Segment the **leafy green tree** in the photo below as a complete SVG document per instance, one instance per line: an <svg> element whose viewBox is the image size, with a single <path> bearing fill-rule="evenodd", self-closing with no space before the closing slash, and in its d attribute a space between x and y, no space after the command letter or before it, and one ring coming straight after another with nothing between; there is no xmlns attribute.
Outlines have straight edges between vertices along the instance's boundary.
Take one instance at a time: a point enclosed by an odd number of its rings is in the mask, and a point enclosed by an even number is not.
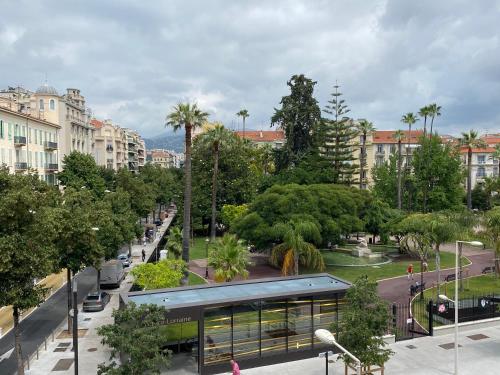
<svg viewBox="0 0 500 375"><path fill-rule="evenodd" d="M303 156L307 154L315 147L317 142L316 138L318 134L318 127L321 121L321 112L316 99L312 96L316 82L302 75L293 75L287 83L291 91L290 95L282 97L280 110L275 108L275 112L271 119L272 124L277 126L284 130L286 139L284 147L279 151L277 161L277 169L280 170L297 164Z"/></svg>
<svg viewBox="0 0 500 375"><path fill-rule="evenodd" d="M146 373L159 375L164 368L169 367L171 352L163 348L168 339L160 328L164 324L166 311L163 306L152 305L136 305L130 302L125 308L113 311L114 324L109 324L97 328L98 335L102 337L101 343L111 348L110 364L101 363L98 367L98 375L140 375ZM115 361L115 357L122 355L126 360Z"/></svg>
<svg viewBox="0 0 500 375"><path fill-rule="evenodd" d="M54 244L59 228L59 218L54 208L57 197L58 191L39 180L37 175L9 175L8 170L3 167L0 171L0 300L0 306L13 306L15 356L17 360L17 374L24 374L24 369L19 326L19 320L21 312L42 303L46 290L42 285L33 283L35 279L40 279L51 273L55 269L54 264L57 252Z"/></svg>
<svg viewBox="0 0 500 375"><path fill-rule="evenodd" d="M232 234L225 234L222 238L218 239L213 249L209 252L208 265L214 268L215 276L215 280L219 282L225 281L228 282L232 280L240 274L243 278L247 278L249 274L247 268L250 264L248 250L243 245L241 240L238 240L236 236Z"/></svg>
<svg viewBox="0 0 500 375"><path fill-rule="evenodd" d="M177 191L180 191L179 187L180 181L171 169L163 168L161 166L148 163L140 170L139 176L152 190L155 197L155 204L160 207L168 205L172 200ZM153 210L153 221L155 218L155 210Z"/></svg>
<svg viewBox="0 0 500 375"><path fill-rule="evenodd" d="M369 281L367 276L362 276L355 281L352 287L348 289L345 297L346 303L338 326L334 324L331 329L337 333L337 341L359 359L364 367L376 365L382 367L387 361L393 353L390 349L386 349L383 337L387 331L390 319L387 303L378 296L377 289L377 283ZM352 359L343 353L342 358L345 363L352 364Z"/></svg>
<svg viewBox="0 0 500 375"><path fill-rule="evenodd" d="M491 205L491 197L483 184L477 184L472 190L471 194L472 204L472 209L477 209L483 211L489 210L491 208L490 203Z"/></svg>
<svg viewBox="0 0 500 375"><path fill-rule="evenodd" d="M414 152L413 161L414 177L417 190L422 193L417 197L417 207L424 212L455 208L461 206L461 199L463 195L463 189L461 185L462 175L460 157L459 152L452 146L448 144L443 145L441 140L438 136L432 135L429 137L420 137L420 147Z"/></svg>
<svg viewBox="0 0 500 375"><path fill-rule="evenodd" d="M169 233L167 241L167 249L170 253L174 255L175 259L179 259L181 257L182 253L182 232L180 228L178 227L173 227L169 229Z"/></svg>
<svg viewBox="0 0 500 375"><path fill-rule="evenodd" d="M107 191L111 191L115 190L115 177L116 173L114 169L105 167L106 166L99 166L99 174L102 178L104 180L105 188Z"/></svg>
<svg viewBox="0 0 500 375"><path fill-rule="evenodd" d="M221 218L222 222L227 228L231 228L237 220L244 216L248 211L248 204L236 205L226 204L222 206L221 214Z"/></svg>
<svg viewBox="0 0 500 375"><path fill-rule="evenodd" d="M396 208L398 204L397 198L398 194L398 178L397 159L397 155L390 155L388 162L384 162L383 164L374 166L372 169L373 184L372 189L373 195L389 204L392 208Z"/></svg>
<svg viewBox="0 0 500 375"><path fill-rule="evenodd" d="M243 126L243 138L245 138L245 121L248 116L249 118L249 114L247 110L245 109L241 109L240 111L236 113L237 116L242 118Z"/></svg>
<svg viewBox="0 0 500 375"><path fill-rule="evenodd" d="M460 145L467 148L467 205L468 209L472 209L472 180L471 182L472 174L472 152L473 148L482 148L486 147L485 142L478 136L478 132L474 130L470 130L469 132L463 132L460 141Z"/></svg>
<svg viewBox="0 0 500 375"><path fill-rule="evenodd" d="M396 140L398 145L398 153L397 151L398 159L398 168L397 166L398 172L397 170L398 178L398 186L397 190L398 194L397 193L398 207L397 207L400 211L402 208L402 140L404 137L404 133L400 130L399 130L395 132L393 136Z"/></svg>
<svg viewBox="0 0 500 375"><path fill-rule="evenodd" d="M496 273L497 277L500 277L500 207L495 207L489 211L484 214L484 218L482 222L482 228L483 226L482 234L485 238L488 243L494 248L495 254L495 265Z"/></svg>
<svg viewBox="0 0 500 375"><path fill-rule="evenodd" d="M134 283L144 290L158 289L163 288L170 288L179 286L184 273L187 268L185 262L179 259L174 260L168 259L164 259L156 263L145 263L137 265L130 271L134 279Z"/></svg>
<svg viewBox="0 0 500 375"><path fill-rule="evenodd" d="M191 159L192 130L200 127L208 120L208 113L204 112L198 108L197 104L184 103L180 103L172 109L171 113L166 116L166 126L172 127L176 131L183 127L185 131L185 149L184 172L184 183L183 232L183 251L182 258L188 265L189 261L189 252L191 228L191 214L192 192ZM183 283L187 283L188 274L186 269L183 281Z"/></svg>
<svg viewBox="0 0 500 375"><path fill-rule="evenodd" d="M116 190L120 189L123 191L127 192L130 198L130 205L132 210L139 218L146 217L153 209L155 205L155 194L153 186L144 182L139 176L125 169L120 169L116 174Z"/></svg>
<svg viewBox="0 0 500 375"><path fill-rule="evenodd" d="M435 103L428 105L429 116L431 117L430 134L431 136L433 133L433 125L435 117L437 117L441 116L441 106L439 106Z"/></svg>
<svg viewBox="0 0 500 375"><path fill-rule="evenodd" d="M325 267L322 255L318 249L310 242L321 243L321 237L320 232L316 224L307 221L293 222L286 223L278 223L273 228L277 236L282 242L274 247L271 254L271 263L277 266L281 266L282 274L286 276L290 274L299 275L299 263L305 266L319 271L323 271Z"/></svg>
<svg viewBox="0 0 500 375"><path fill-rule="evenodd" d="M326 120L326 129L322 145L323 153L326 159L330 161L333 167L333 183L350 185L354 183L354 175L358 167L354 162L355 158L353 154L354 139L358 134L356 127L351 119L346 116L350 111L342 98L341 100L342 93L338 90L340 86L336 85L334 87L335 91L331 94L332 98L324 111L334 118Z"/></svg>
<svg viewBox="0 0 500 375"><path fill-rule="evenodd" d="M105 251L102 245L97 241L98 217L99 208L94 199L93 194L88 190L75 190L71 188L67 188L62 201L58 208L59 226L59 232L55 242L58 252L58 269L66 269L67 273L68 323L68 330L71 326L71 319L69 314L72 306L72 276L87 266L92 266L99 268L102 259L105 255Z"/></svg>
<svg viewBox="0 0 500 375"><path fill-rule="evenodd" d="M87 189L97 196L102 197L106 188L105 181L101 175L101 170L97 165L92 155L81 153L77 151L74 151L64 157L63 160L64 169L58 174L58 178L62 185L73 188L77 190L82 189Z"/></svg>
<svg viewBox="0 0 500 375"><path fill-rule="evenodd" d="M375 131L375 129L372 123L366 120L361 120L358 125L358 130L362 137L362 142L360 152L360 170L359 189L363 189L366 184L366 180L364 176L367 163L366 158L367 160L367 154L366 143L368 135Z"/></svg>
<svg viewBox="0 0 500 375"><path fill-rule="evenodd" d="M364 209L364 214L362 217L365 224L365 228L367 232L371 233L373 237L373 243L377 242L376 241L376 236L380 236L385 230L387 224L393 215L391 210L388 204L379 199L373 199Z"/></svg>
<svg viewBox="0 0 500 375"><path fill-rule="evenodd" d="M370 199L370 192L344 186L325 184L300 185L291 184L287 185L274 185L262 194L258 195L249 207L248 213L236 222L232 230L239 236L260 248L264 248L272 244L276 239L272 228L275 223L281 222L285 223L291 221L309 221L315 223L320 229L321 238L324 243L330 242L338 244L341 240L341 236L363 230L362 214Z"/></svg>

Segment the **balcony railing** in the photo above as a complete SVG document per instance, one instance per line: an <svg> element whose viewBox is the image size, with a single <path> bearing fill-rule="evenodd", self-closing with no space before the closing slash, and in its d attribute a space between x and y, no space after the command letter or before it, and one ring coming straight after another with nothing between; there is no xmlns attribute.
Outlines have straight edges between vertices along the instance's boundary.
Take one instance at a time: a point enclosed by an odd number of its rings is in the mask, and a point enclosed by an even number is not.
<svg viewBox="0 0 500 375"><path fill-rule="evenodd" d="M46 150L56 150L58 148L58 144L57 142L45 141L44 146Z"/></svg>
<svg viewBox="0 0 500 375"><path fill-rule="evenodd" d="M111 152L113 151L113 146L109 145L106 146L106 151Z"/></svg>
<svg viewBox="0 0 500 375"><path fill-rule="evenodd" d="M18 171L27 170L28 168L28 163L26 162L15 162L15 170L20 170Z"/></svg>
<svg viewBox="0 0 500 375"><path fill-rule="evenodd" d="M385 150L376 150L376 155L385 155Z"/></svg>
<svg viewBox="0 0 500 375"><path fill-rule="evenodd" d="M56 163L49 163L45 164L45 170L50 171L57 171L58 169L58 164Z"/></svg>
<svg viewBox="0 0 500 375"><path fill-rule="evenodd" d="M24 136L14 136L14 142L15 146L25 146L26 144L26 137Z"/></svg>

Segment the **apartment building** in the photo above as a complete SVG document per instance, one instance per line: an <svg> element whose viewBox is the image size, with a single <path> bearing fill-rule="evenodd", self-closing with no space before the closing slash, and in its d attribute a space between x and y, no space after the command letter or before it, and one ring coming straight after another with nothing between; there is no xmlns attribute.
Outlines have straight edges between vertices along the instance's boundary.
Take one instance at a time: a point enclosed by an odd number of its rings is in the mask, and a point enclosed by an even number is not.
<svg viewBox="0 0 500 375"><path fill-rule="evenodd" d="M179 154L173 151L162 149L153 149L147 151L147 156L146 161L154 165L157 165L163 168L180 168L183 161L183 154Z"/></svg>
<svg viewBox="0 0 500 375"><path fill-rule="evenodd" d="M145 145L143 140L137 132L131 129L122 129L125 133L127 142L127 157L128 169L136 174L143 165L144 167L146 151L145 150Z"/></svg>
<svg viewBox="0 0 500 375"><path fill-rule="evenodd" d="M499 177L499 164L500 160L494 157L495 149L496 145L500 144L500 134L486 134L480 137L485 143L487 147L481 148L472 148L472 154L471 167L472 171L471 176L471 185L473 189L478 184L484 183L485 177ZM463 146L460 150L463 165L467 166L468 149Z"/></svg>
<svg viewBox="0 0 500 375"><path fill-rule="evenodd" d="M90 122L94 129L95 134L94 137L95 142L94 153L94 157L97 164L116 171L122 168L128 168L128 147L127 136L124 130L117 125L115 125L109 120L101 121L93 118Z"/></svg>
<svg viewBox="0 0 500 375"><path fill-rule="evenodd" d="M36 171L41 179L52 185L57 183L57 173L60 169L59 158L59 139L61 127L57 124L48 121L37 111L25 106L21 108L18 101L8 95L0 96L0 163L9 169L10 173L21 173L31 170Z"/></svg>
<svg viewBox="0 0 500 375"><path fill-rule="evenodd" d="M246 130L243 136L243 131L235 131L235 134L242 138L247 139L258 146L269 145L274 149L278 149L282 148L285 142L285 133L281 130L270 130L262 131Z"/></svg>

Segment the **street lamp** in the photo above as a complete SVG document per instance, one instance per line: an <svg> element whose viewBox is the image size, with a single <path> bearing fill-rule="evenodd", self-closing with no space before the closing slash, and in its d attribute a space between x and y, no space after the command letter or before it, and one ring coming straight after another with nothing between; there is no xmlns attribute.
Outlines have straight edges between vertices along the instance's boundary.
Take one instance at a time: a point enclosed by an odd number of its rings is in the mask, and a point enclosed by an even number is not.
<svg viewBox="0 0 500 375"><path fill-rule="evenodd" d="M340 349L344 353L348 356L354 361L356 362L356 374L361 375L361 361L342 346L336 341L334 335L329 331L325 329L319 329L315 331L315 336L322 342L326 344L333 345Z"/></svg>
<svg viewBox="0 0 500 375"><path fill-rule="evenodd" d="M208 246L210 241L209 238L206 238L205 242L206 244L206 261L205 278L208 279L208 250Z"/></svg>
<svg viewBox="0 0 500 375"><path fill-rule="evenodd" d="M459 248L463 244L468 244L474 246L482 247L483 243L479 241L456 241L455 267L455 299L454 303L455 309L454 313L455 313L454 333L455 339L454 346L455 354L454 365L455 369L454 374L458 375L458 311L459 307L458 284L458 275L459 253ZM449 298L443 295L440 295L440 298L443 297L442 299L446 300L451 301Z"/></svg>
<svg viewBox="0 0 500 375"><path fill-rule="evenodd" d="M78 320L77 289L77 281L75 277L73 280L73 340L74 362L74 375L78 375L78 328L77 326Z"/></svg>

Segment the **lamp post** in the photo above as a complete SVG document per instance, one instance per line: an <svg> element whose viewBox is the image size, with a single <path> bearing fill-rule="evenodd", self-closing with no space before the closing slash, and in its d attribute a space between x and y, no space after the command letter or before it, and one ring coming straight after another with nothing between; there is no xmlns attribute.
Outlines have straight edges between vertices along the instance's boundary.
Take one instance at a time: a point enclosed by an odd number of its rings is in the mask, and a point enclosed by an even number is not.
<svg viewBox="0 0 500 375"><path fill-rule="evenodd" d="M208 279L208 250L208 246L210 241L209 238L206 238L205 242L206 244L206 261L205 274L205 278Z"/></svg>
<svg viewBox="0 0 500 375"><path fill-rule="evenodd" d="M456 241L455 266L455 300L453 301L444 295L438 295L441 299L454 302L455 311L454 312L454 348L455 352L454 365L454 375L458 375L458 321L459 299L458 293L459 273L458 267L459 261L459 248L464 244L468 244L474 246L483 246L482 242L478 241Z"/></svg>
<svg viewBox="0 0 500 375"><path fill-rule="evenodd" d="M77 325L78 321L77 288L77 281L75 277L73 280L73 340L74 362L74 375L78 375L78 329Z"/></svg>
<svg viewBox="0 0 500 375"><path fill-rule="evenodd" d="M315 331L315 336L322 342L327 344L336 346L338 348L355 362L356 362L356 374L361 375L361 361L342 346L336 341L334 335L329 331L325 329L319 329Z"/></svg>

